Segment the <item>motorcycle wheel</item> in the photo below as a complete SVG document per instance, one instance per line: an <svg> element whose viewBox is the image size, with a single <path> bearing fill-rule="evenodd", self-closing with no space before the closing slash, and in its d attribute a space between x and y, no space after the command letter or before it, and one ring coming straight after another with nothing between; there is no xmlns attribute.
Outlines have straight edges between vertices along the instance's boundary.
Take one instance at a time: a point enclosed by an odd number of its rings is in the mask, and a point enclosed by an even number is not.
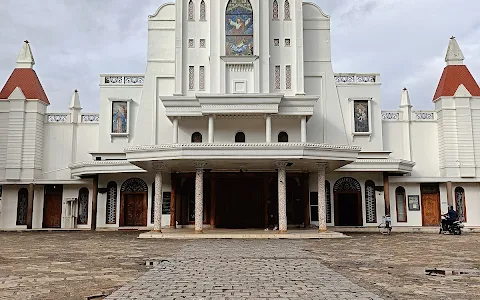
<svg viewBox="0 0 480 300"><path fill-rule="evenodd" d="M455 228L454 231L454 235L461 235L461 233L462 233L460 228Z"/></svg>

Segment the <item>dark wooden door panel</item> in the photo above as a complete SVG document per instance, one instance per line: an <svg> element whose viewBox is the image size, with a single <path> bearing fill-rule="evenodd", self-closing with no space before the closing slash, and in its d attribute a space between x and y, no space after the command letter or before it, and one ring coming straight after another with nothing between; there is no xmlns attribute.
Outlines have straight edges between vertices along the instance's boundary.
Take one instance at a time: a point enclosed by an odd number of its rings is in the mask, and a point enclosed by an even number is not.
<svg viewBox="0 0 480 300"><path fill-rule="evenodd" d="M62 195L50 195L46 194L44 198L44 204L43 227L46 228L61 228L62 199Z"/></svg>
<svg viewBox="0 0 480 300"><path fill-rule="evenodd" d="M440 211L439 194L422 194L422 208L423 226L438 226L440 222Z"/></svg>
<svg viewBox="0 0 480 300"><path fill-rule="evenodd" d="M146 226L146 221L147 211L145 203L146 195L142 194L126 194L124 197L125 204L124 205L125 212L123 217L125 218L124 223L125 226Z"/></svg>

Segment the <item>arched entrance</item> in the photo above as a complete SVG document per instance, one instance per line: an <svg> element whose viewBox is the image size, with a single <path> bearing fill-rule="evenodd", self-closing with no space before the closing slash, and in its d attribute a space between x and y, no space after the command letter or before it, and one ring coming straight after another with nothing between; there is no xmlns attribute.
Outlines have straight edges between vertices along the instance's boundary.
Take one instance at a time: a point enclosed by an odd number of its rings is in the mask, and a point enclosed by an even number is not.
<svg viewBox="0 0 480 300"><path fill-rule="evenodd" d="M334 199L335 221L335 226L363 226L362 210L361 189L360 183L356 179L349 177L343 177L336 181L334 188Z"/></svg>
<svg viewBox="0 0 480 300"><path fill-rule="evenodd" d="M146 183L142 179L136 178L130 178L123 183L120 190L121 194L120 213L120 226L147 226L147 199L148 187Z"/></svg>

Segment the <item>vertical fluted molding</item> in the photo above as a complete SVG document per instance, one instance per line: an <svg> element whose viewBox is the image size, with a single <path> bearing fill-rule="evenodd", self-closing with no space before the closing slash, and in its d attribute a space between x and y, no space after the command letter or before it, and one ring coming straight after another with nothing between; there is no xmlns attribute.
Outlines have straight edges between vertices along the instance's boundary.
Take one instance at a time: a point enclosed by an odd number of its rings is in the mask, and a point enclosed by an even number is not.
<svg viewBox="0 0 480 300"><path fill-rule="evenodd" d="M318 206L319 232L325 232L327 229L326 222L326 218L325 195L325 180L326 164L324 163L318 163L317 166L317 170L318 174L317 178L318 182Z"/></svg>
<svg viewBox="0 0 480 300"><path fill-rule="evenodd" d="M178 142L178 118L174 118L173 121L173 141L171 141L175 144L179 143Z"/></svg>
<svg viewBox="0 0 480 300"><path fill-rule="evenodd" d="M214 143L214 115L209 115L208 124L208 143Z"/></svg>
<svg viewBox="0 0 480 300"><path fill-rule="evenodd" d="M194 163L196 168L195 191L195 233L203 233L203 179L204 169L207 164L203 162Z"/></svg>
<svg viewBox="0 0 480 300"><path fill-rule="evenodd" d="M271 143L271 115L267 115L266 118L266 139L265 137L266 143Z"/></svg>
<svg viewBox="0 0 480 300"><path fill-rule="evenodd" d="M307 123L306 116L302 116L301 119L301 143L306 143L307 139Z"/></svg>
<svg viewBox="0 0 480 300"><path fill-rule="evenodd" d="M282 162L277 162L278 172L278 206L279 204L278 210L279 216L278 221L279 219L279 233L287 233L287 223L286 200L286 163Z"/></svg>

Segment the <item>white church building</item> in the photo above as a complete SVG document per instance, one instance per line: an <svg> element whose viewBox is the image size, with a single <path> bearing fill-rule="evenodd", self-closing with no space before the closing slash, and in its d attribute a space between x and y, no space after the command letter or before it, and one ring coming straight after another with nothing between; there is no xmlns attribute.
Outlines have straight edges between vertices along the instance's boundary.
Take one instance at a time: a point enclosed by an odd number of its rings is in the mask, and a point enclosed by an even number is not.
<svg viewBox="0 0 480 300"><path fill-rule="evenodd" d="M76 228L107 229L153 229L187 227L200 233L205 228L266 228L272 213L281 233L291 227L318 227L321 232L328 228L377 227L385 215L391 216L393 227L437 227L449 204L454 206L467 227L480 227L480 133L480 88L465 65L462 51L454 38L450 39L446 55L446 65L434 95L431 111L415 111L406 89L399 85L399 110L381 111L380 74L334 73L331 57L330 18L317 5L299 0L178 0L161 6L148 20L148 54L145 74L100 74L100 106L97 114L82 111L80 92L74 91L69 109L59 113L48 112L49 100L33 68L35 63L28 40L23 44L15 68L0 92L0 229Z"/></svg>

